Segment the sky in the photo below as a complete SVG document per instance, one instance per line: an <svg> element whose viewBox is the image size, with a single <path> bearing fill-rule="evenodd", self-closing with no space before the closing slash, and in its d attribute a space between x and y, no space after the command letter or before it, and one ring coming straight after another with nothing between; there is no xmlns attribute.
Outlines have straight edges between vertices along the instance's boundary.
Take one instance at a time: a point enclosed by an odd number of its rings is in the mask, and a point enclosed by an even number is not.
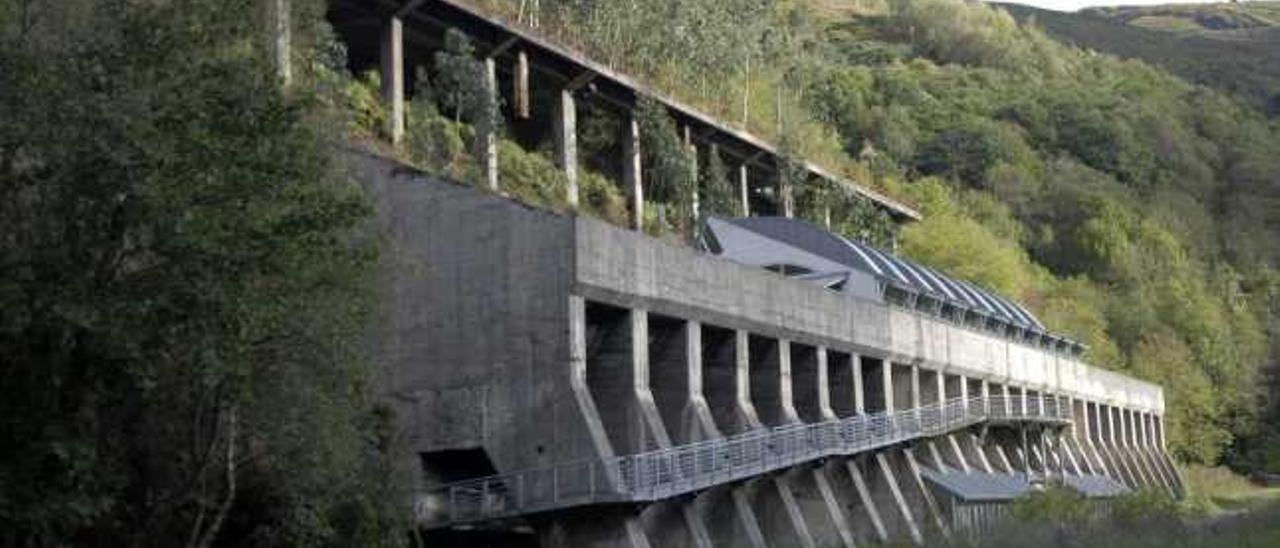
<svg viewBox="0 0 1280 548"><path fill-rule="evenodd" d="M1060 11L1074 11L1084 7L1127 5L1151 5L1181 3L1211 3L1211 0L1094 0L1004 0L1004 1Z"/></svg>

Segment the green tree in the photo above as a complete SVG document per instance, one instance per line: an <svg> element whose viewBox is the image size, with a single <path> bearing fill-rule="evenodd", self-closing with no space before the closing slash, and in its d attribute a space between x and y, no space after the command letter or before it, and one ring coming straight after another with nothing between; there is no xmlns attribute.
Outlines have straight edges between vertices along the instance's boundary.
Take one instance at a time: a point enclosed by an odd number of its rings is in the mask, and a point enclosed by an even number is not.
<svg viewBox="0 0 1280 548"><path fill-rule="evenodd" d="M361 356L366 280L375 250L359 231L369 211L359 188L345 179L332 151L349 126L325 105L338 104L320 79L303 79L285 94L270 65L255 0L177 0L170 2L4 0L0 6L29 10L29 19L0 19L0 309L0 347L6 379L0 392L0 539L14 545L334 545L398 543L402 530L388 460L387 420L367 395L367 365ZM299 32L321 23L322 7L296 1ZM314 50L303 50L303 75L330 70Z"/></svg>

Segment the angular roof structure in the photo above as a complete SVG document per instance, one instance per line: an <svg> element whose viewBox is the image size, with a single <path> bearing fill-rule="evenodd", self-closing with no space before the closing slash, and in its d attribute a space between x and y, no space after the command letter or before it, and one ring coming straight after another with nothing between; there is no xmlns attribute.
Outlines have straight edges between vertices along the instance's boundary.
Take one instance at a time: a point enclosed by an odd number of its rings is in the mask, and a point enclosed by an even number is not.
<svg viewBox="0 0 1280 548"><path fill-rule="evenodd" d="M817 282L829 288L867 297L882 298L887 288L893 288L919 301L927 301L939 308L962 311L962 315L984 318L998 327L1003 326L1028 338L1043 338L1049 344L1082 353L1084 345L1049 333L1043 323L1032 313L1016 301L967 281L951 276L931 267L899 257L870 245L845 238L798 219L781 217L711 217L705 221L702 245L713 253L737 262L772 269L796 278ZM876 288L869 288L867 280L873 280Z"/></svg>

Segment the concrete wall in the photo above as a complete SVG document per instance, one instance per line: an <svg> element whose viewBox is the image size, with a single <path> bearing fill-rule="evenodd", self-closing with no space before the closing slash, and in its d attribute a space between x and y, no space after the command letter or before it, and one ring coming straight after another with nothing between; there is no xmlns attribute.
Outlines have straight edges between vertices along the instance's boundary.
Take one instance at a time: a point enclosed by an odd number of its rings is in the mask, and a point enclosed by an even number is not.
<svg viewBox="0 0 1280 548"><path fill-rule="evenodd" d="M1163 413L1163 396L1160 387L1083 364L1075 359L908 310L836 292L664 242L590 218L576 219L576 290L589 298L665 311L674 315L847 352L888 357L899 363L912 363L934 370L1084 398L1156 413Z"/></svg>
<svg viewBox="0 0 1280 548"><path fill-rule="evenodd" d="M371 334L374 359L384 366L377 381L381 392L394 406L411 448L417 453L483 447L498 471L543 466L598 454L598 445L571 388L569 308L574 252L572 219L529 208L504 198L417 174L385 159L355 154L351 159L352 174L364 184L376 208L375 228L383 241L379 315Z"/></svg>

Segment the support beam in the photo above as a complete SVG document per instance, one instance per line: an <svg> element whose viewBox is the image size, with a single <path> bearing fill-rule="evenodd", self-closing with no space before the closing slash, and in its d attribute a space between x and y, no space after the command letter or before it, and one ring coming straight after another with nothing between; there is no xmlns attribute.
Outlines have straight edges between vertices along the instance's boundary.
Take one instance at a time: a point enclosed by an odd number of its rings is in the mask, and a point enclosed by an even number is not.
<svg viewBox="0 0 1280 548"><path fill-rule="evenodd" d="M292 83L291 44L291 13L290 0L268 0L271 4L271 16L273 35L273 54L277 76L286 88Z"/></svg>
<svg viewBox="0 0 1280 548"><path fill-rule="evenodd" d="M381 91L383 100L387 105L389 115L386 129L387 135L393 144L398 144L402 141L405 129L404 84L403 23L399 17L392 17L387 22L383 30L381 49Z"/></svg>
<svg viewBox="0 0 1280 548"><path fill-rule="evenodd" d="M893 474L892 468L884 452L876 452L875 459L886 486L890 491L891 495L911 539L917 545L923 545L923 537L920 529Z"/></svg>
<svg viewBox="0 0 1280 548"><path fill-rule="evenodd" d="M643 230L645 217L641 157L639 122L633 112L628 114L624 124L623 139L623 183L627 191L631 217L631 228L639 231Z"/></svg>
<svg viewBox="0 0 1280 548"><path fill-rule="evenodd" d="M749 169L747 163L741 163L737 169L737 181L739 200L739 212L740 216L745 217L750 216L749 190L748 181L748 173Z"/></svg>
<svg viewBox="0 0 1280 548"><path fill-rule="evenodd" d="M566 200L571 208L577 208L579 203L578 166L576 124L576 100L572 91L563 88L559 94L554 122L554 132L556 151L556 162L565 174L567 183L566 188Z"/></svg>
<svg viewBox="0 0 1280 548"><path fill-rule="evenodd" d="M479 157L484 159L483 164L484 176L489 189L495 192L499 190L499 176L497 130L498 114L494 112L493 120L481 121L476 127L483 133L477 140L482 149ZM490 103L496 109L499 103L496 64L496 60L492 57L487 57L485 61L485 92L489 97Z"/></svg>
<svg viewBox="0 0 1280 548"><path fill-rule="evenodd" d="M878 541L883 544L889 542L889 535L879 511L857 462L851 459L845 462L845 468L850 477L860 504L864 510Z"/></svg>
<svg viewBox="0 0 1280 548"><path fill-rule="evenodd" d="M526 120L531 117L531 100L528 55L523 49L515 53L513 72L513 114L516 119Z"/></svg>

